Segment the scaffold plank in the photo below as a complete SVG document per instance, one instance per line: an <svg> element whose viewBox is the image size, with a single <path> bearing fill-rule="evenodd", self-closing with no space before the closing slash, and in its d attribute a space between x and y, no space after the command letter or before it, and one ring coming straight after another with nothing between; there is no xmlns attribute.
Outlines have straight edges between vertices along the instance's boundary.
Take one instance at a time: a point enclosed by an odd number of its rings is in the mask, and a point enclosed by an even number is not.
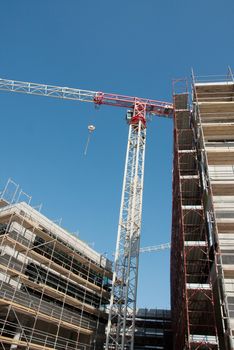
<svg viewBox="0 0 234 350"><path fill-rule="evenodd" d="M59 324L61 328L62 327L67 329L71 329L75 331L79 332L83 334L90 335L94 332L93 331L73 324L56 318L30 308L16 303L10 300L7 300L0 298L0 304L2 305L9 306L16 311L23 314L30 315L33 317L36 317L41 320L50 323L57 325Z"/></svg>
<svg viewBox="0 0 234 350"><path fill-rule="evenodd" d="M5 240L1 242L12 247L18 251L18 252L25 254L26 251L27 256L43 264L47 267L49 266L51 269L65 276L71 280L76 282L88 288L92 291L96 292L101 296L108 298L110 296L109 292L90 282L70 271L59 265L51 260L40 254L28 248L7 235L5 235Z"/></svg>
<svg viewBox="0 0 234 350"><path fill-rule="evenodd" d="M32 232L47 242L51 241L51 236L49 233L45 232L41 229L39 227L37 223L22 215L21 215L15 211L14 213L4 212L0 213L0 223L16 222L24 227L25 229L32 230ZM108 277L108 278L112 278L112 272L104 269L103 267L97 265L90 260L87 259L83 257L74 250L74 247L70 247L63 244L57 241L56 240L55 244L58 249L65 253L68 253L74 255L75 260L76 259L83 264L87 266L95 271L104 275Z"/></svg>
<svg viewBox="0 0 234 350"><path fill-rule="evenodd" d="M83 310L96 315L100 315L104 316L104 313L99 311L94 307L78 300L64 293L46 285L47 284L40 283L36 283L32 281L27 277L18 271L2 265L0 265L0 270L4 272L12 277L18 277L22 283L37 291L43 292L45 294L57 300L61 300L70 305L78 308L79 309Z"/></svg>
<svg viewBox="0 0 234 350"><path fill-rule="evenodd" d="M30 342L22 341L23 340L18 340L4 336L1 335L0 338L0 343L8 344L13 345L19 346L22 347L29 349L36 350L54 350L54 348L49 347L45 345L41 345Z"/></svg>

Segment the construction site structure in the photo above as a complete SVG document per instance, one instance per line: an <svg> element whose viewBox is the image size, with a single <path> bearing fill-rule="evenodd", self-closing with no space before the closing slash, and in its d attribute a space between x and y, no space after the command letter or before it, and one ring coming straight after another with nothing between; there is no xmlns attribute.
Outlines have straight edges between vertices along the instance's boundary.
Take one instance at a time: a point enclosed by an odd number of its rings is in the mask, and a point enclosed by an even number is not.
<svg viewBox="0 0 234 350"><path fill-rule="evenodd" d="M127 348L134 349L135 320L139 257L140 240L142 216L142 209L145 155L146 137L146 124L148 115L154 115L171 118L173 111L173 105L169 103L150 99L99 92L78 89L25 82L4 79L0 79L0 90L45 96L49 97L94 103L97 106L104 105L128 108L126 118L129 128L124 174L119 219L113 274L108 322L106 336L106 349L110 349L123 350Z"/></svg>
<svg viewBox="0 0 234 350"><path fill-rule="evenodd" d="M49 349L53 348L54 341L66 349L73 348L67 340L80 343L79 347L98 347L102 340L93 335L95 329L100 336L107 322L106 349L115 350L134 349L134 336L137 330L136 304L141 222L147 114L170 117L173 110L174 128L173 196L171 255L171 301L173 332L173 350L234 350L234 84L233 74L230 68L227 76L210 78L193 76L192 89L192 109L189 102L189 93L186 80L178 80L174 82L173 105L158 101L111 94L0 79L0 89L9 91L82 101L128 108L127 119L129 126L129 132L113 276L107 259L98 262L87 253L78 258L76 249L70 257L70 243L63 251L61 239L39 220L39 225L34 224L37 220L31 212L30 206L24 203L11 204L1 201L0 222L2 226L1 245L4 251L1 257L8 256L2 264L1 315L5 331L1 335L1 340L5 347L12 341L11 349L18 345L31 348L40 350L40 340L51 341ZM54 294L52 280L60 274L63 281L56 282L62 295L56 302L63 311L57 316L53 313L46 314ZM32 325L40 325L48 317L56 328L49 328L49 333L52 337L33 337L28 329ZM35 311L31 304L20 305L17 286L24 286L20 293L28 293L41 300ZM74 315L80 321L67 321L68 305L73 307L74 300L78 299L75 306L81 312ZM63 288L74 289L68 282L70 279L79 285L79 298L74 298L73 290L68 296ZM33 323L22 326L21 314L30 316ZM108 323L103 312L110 296L110 305ZM60 250L69 262L62 265L58 263ZM69 331L78 334L75 340L63 334ZM73 268L73 260L79 267L75 274ZM12 328L12 320L17 321L19 326ZM21 226L25 232L25 237L19 231ZM46 307L40 311L43 302L47 302ZM109 280L112 276L111 294ZM94 323L86 323L91 317ZM81 293L83 287L83 300L80 299ZM66 314L66 321L61 316ZM49 258L55 254L54 260ZM142 321L140 315L139 328Z"/></svg>
<svg viewBox="0 0 234 350"><path fill-rule="evenodd" d="M147 309L141 308L136 310L135 329L134 350L143 350L147 349L154 350L160 349L161 350L171 350L172 348L173 337L172 333L171 312L170 310L158 309Z"/></svg>
<svg viewBox="0 0 234 350"><path fill-rule="evenodd" d="M10 202L4 199L5 190L0 200L0 342L2 350L23 349L46 350L103 349L107 319L106 306L109 302L110 296L110 284L112 277L112 265L110 261L92 249L88 245L47 218L38 211L30 206L29 202ZM13 197L16 198L17 186Z"/></svg>
<svg viewBox="0 0 234 350"><path fill-rule="evenodd" d="M192 91L192 111L189 106L189 96L185 81L174 81L174 153L173 176L173 205L172 228L171 257L171 300L174 341L174 350L201 350L210 349L233 350L234 324L234 80L230 69L226 77L193 77ZM185 89L180 89L184 82Z"/></svg>

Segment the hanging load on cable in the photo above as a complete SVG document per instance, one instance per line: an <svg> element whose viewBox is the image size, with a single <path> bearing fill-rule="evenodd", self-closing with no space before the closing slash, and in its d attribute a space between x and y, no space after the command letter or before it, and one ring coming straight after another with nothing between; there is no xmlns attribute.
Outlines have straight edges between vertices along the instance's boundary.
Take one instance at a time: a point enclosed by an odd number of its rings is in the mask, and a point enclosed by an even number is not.
<svg viewBox="0 0 234 350"><path fill-rule="evenodd" d="M91 136L91 135L94 131L96 128L94 125L88 125L89 134L87 140L85 149L84 154L86 156L90 140Z"/></svg>

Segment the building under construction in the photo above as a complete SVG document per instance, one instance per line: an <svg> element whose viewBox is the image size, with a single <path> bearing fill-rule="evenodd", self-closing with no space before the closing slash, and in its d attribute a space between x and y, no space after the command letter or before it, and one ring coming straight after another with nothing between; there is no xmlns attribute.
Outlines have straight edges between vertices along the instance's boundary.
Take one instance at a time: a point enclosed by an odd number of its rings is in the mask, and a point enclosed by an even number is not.
<svg viewBox="0 0 234 350"><path fill-rule="evenodd" d="M113 285L118 293L111 292L112 266L110 261L32 208L29 204L1 199L0 206L1 253L0 260L0 342L2 350L23 349L48 350L57 349L102 349L104 344L108 315L106 305L112 303L109 319L109 338L108 349L126 350L135 328L134 349L187 350L234 350L234 80L230 69L226 77L192 77L192 94L188 91L186 80L174 81L173 101L174 143L172 233L171 246L171 312L163 310L137 310L134 323L135 291L138 262L128 266L134 273L130 283L131 299L125 290L131 275L126 276L121 271L127 271L126 259L136 258L139 250L138 241L141 219L141 199L143 188L138 180L132 182L131 171L126 172L129 177L126 189L128 196L134 192L131 186L135 183L138 193L136 210L138 214L137 229L136 239L132 244L132 253L124 231L119 246L122 250L122 265L118 267L119 277L115 279ZM82 100L80 90L70 91L57 87L2 80L0 89L48 96L56 92L56 97ZM142 169L140 174L143 182L146 113L157 112L157 102L139 99L130 114L130 129L134 137L140 124L142 133L139 137L142 149L140 160ZM95 103L125 107L132 106L132 100L127 102L117 95L106 101L106 94L90 92L89 97ZM124 221L120 221L121 229L127 230L132 198L126 197ZM162 115L170 117L172 108L169 104L158 105ZM129 160L135 159L137 140L133 138L129 145L132 156ZM124 310L126 318L121 318ZM146 110L147 103L151 104Z"/></svg>
<svg viewBox="0 0 234 350"><path fill-rule="evenodd" d="M110 261L93 250L89 246L54 223L24 202L11 204L2 199L0 203L0 235L1 240L0 271L0 339L1 349L33 349L37 350L62 349L70 350L75 349L102 349L105 335L105 327L107 319L105 308L109 301L109 280L112 276Z"/></svg>
<svg viewBox="0 0 234 350"><path fill-rule="evenodd" d="M234 349L233 341L234 331L234 82L231 69L228 76L209 78L193 76L192 95L192 112L189 103L189 94L187 90L177 92L177 87L182 81L175 82L174 101L174 148L173 201L171 262L171 298L172 316L174 327L174 350L194 349Z"/></svg>
<svg viewBox="0 0 234 350"><path fill-rule="evenodd" d="M135 326L136 324L135 333L134 346L134 350L154 349L167 350L172 350L172 345L173 339L171 317L171 310L155 309L138 309L136 313Z"/></svg>

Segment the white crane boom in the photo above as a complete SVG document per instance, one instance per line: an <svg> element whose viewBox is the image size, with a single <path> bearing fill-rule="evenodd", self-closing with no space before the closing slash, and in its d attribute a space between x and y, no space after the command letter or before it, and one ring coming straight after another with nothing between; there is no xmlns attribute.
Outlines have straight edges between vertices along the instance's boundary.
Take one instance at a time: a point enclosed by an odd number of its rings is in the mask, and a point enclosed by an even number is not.
<svg viewBox="0 0 234 350"><path fill-rule="evenodd" d="M167 249L170 249L171 247L171 243L169 242L167 243L166 243L158 245L153 246L141 247L139 252L141 253L152 252L159 251Z"/></svg>

